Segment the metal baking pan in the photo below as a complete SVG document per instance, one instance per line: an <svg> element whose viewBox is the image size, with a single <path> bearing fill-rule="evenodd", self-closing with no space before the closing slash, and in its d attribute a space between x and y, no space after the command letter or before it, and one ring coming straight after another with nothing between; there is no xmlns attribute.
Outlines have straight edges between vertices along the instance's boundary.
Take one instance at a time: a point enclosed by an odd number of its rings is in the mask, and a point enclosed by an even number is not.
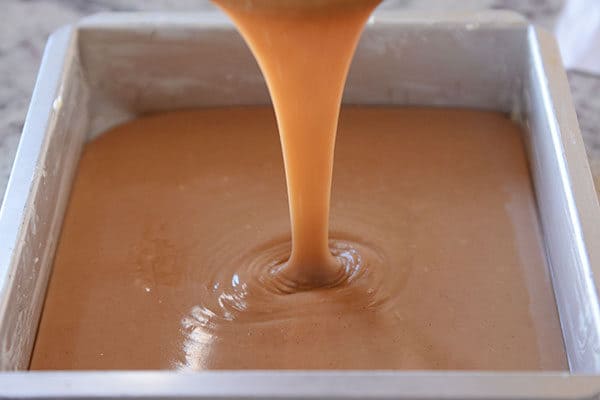
<svg viewBox="0 0 600 400"><path fill-rule="evenodd" d="M83 144L101 131L146 112L213 105L262 104L270 102L262 76L241 38L221 14L101 14L55 32L48 41L0 216L0 370L0 397L41 398L89 397L104 398L398 398L588 398L600 396L600 312L597 288L600 284L600 212L565 75L554 40L516 14L496 11L482 13L438 16L400 13L379 13L370 19L350 71L344 99L345 103L450 106L503 110L523 123L547 255L571 372L539 373L532 372L334 371L220 371L188 373L162 371L60 372L26 372L34 339L66 203Z"/></svg>

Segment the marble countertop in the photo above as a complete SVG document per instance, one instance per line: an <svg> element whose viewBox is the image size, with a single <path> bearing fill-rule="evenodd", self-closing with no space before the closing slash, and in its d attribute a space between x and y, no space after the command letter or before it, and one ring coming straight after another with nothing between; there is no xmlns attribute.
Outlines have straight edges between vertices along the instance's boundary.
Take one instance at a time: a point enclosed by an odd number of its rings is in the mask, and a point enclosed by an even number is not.
<svg viewBox="0 0 600 400"><path fill-rule="evenodd" d="M3 196L16 150L46 39L51 32L63 25L71 23L86 15L106 11L182 11L203 10L213 8L207 0L3 0L1 5L0 30L0 199ZM524 15L535 23L548 29L552 29L556 19L564 5L564 0L464 0L460 2L450 2L446 0L385 0L381 9L403 9L469 11L485 9L512 9ZM595 180L600 189L600 77L570 70L568 76L582 132Z"/></svg>

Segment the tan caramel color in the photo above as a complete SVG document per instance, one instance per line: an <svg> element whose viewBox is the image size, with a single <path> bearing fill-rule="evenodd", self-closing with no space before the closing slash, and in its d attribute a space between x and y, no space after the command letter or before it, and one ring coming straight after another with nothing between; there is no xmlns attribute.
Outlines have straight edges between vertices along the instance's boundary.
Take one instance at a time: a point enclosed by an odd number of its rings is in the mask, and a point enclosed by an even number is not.
<svg viewBox="0 0 600 400"><path fill-rule="evenodd" d="M501 113L446 109L348 108L341 111L331 202L331 249L359 267L347 282L335 287L287 294L271 289L263 280L270 265L290 256L290 227L282 159L273 112L268 107L207 109L160 114L142 118L111 130L87 145L80 164L62 232L32 362L31 369L265 368L456 369L566 369L566 363L538 227L535 204L519 128Z"/></svg>
<svg viewBox="0 0 600 400"><path fill-rule="evenodd" d="M254 0L241 2L237 0L214 0L229 15L253 52L267 83L277 118L285 166L291 223L292 250L290 259L274 268L273 280L280 290L287 291L334 285L348 278L347 268L332 256L328 244L330 195L335 141L340 103L348 69L361 32L367 19L380 0Z"/></svg>

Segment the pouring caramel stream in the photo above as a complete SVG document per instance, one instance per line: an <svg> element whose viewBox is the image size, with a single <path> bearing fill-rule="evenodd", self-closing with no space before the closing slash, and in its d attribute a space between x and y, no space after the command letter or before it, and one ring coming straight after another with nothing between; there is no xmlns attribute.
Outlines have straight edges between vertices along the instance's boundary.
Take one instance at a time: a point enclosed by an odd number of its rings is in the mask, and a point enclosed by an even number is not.
<svg viewBox="0 0 600 400"><path fill-rule="evenodd" d="M335 141L342 94L349 66L359 38L367 19L380 0L286 0L282 1L260 0L214 0L229 15L253 52L265 78L274 106L284 159L291 224L292 249L289 260L275 269L273 274L282 290L286 291L336 285L346 278L348 272L332 254L329 245L329 211Z"/></svg>

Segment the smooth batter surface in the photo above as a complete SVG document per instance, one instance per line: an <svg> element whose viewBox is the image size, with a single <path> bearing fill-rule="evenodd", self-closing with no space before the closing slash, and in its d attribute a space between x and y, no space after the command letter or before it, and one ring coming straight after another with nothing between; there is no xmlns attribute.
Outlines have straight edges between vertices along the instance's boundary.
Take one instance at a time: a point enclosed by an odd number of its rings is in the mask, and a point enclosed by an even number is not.
<svg viewBox="0 0 600 400"><path fill-rule="evenodd" d="M266 266L286 259L290 253L290 227L282 159L273 111L268 107L193 110L148 116L116 128L87 145L79 167L61 237L31 365L32 369L272 368L449 369L567 369L563 347L539 232L534 199L519 127L499 113L462 110L404 108L345 108L341 114L334 167L330 233L334 252L360 266L346 283L332 288L284 294L264 284Z"/></svg>

